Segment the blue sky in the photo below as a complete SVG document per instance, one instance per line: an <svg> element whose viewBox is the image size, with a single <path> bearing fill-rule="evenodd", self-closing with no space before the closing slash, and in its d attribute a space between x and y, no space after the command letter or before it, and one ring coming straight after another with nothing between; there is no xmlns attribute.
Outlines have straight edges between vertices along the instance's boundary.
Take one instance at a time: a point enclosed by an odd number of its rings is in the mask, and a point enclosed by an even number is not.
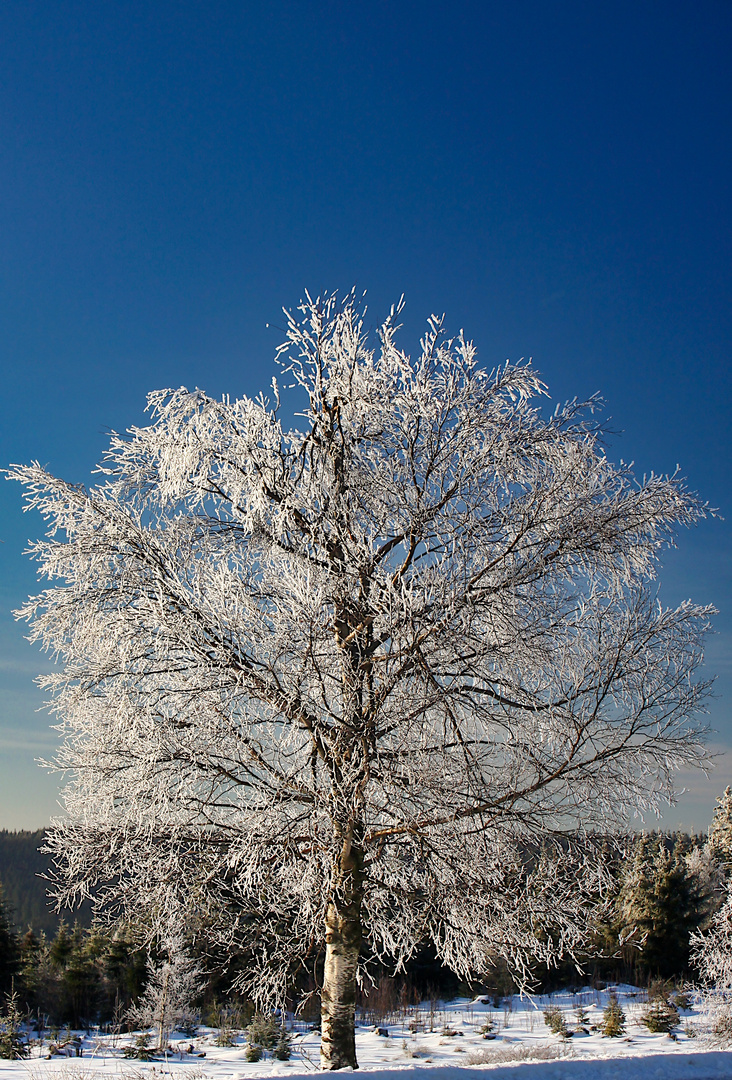
<svg viewBox="0 0 732 1080"><path fill-rule="evenodd" d="M732 778L730 379L732 8L727 2L505 3L226 3L6 0L0 7L0 351L4 397L0 464L38 459L63 477L84 483L105 447L107 431L140 422L148 389L198 384L211 393L254 394L270 383L283 305L294 307L304 290L367 288L374 322L405 292L403 344L414 348L427 315L436 310L474 339L486 366L531 355L556 399L602 392L614 431L609 453L636 462L637 472L683 470L691 485L726 517L681 535L662 572L661 599L713 602L721 609L707 664L719 677L710 717L722 758L711 782L698 777L664 824L706 828L715 796ZM58 782L33 763L55 745L32 678L45 664L8 613L36 588L33 567L20 553L42 522L21 514L19 488L1 484L0 509L0 827L40 827L54 810Z"/></svg>

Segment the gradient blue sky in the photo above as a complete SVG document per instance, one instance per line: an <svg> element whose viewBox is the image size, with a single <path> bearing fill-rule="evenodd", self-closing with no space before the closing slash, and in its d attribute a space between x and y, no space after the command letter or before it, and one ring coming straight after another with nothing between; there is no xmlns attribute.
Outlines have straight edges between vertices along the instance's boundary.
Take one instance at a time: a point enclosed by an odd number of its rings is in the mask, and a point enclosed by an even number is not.
<svg viewBox="0 0 732 1080"><path fill-rule="evenodd" d="M732 778L730 516L730 232L732 4L725 2L501 2L227 3L3 0L0 10L0 356L4 400L0 464L38 459L69 480L87 481L110 430L141 422L148 389L197 384L212 393L253 394L270 384L283 304L294 307L304 290L367 288L374 323L404 291L407 301L403 342L411 350L433 310L473 337L486 366L531 355L556 398L603 392L614 430L610 455L635 461L638 472L683 470L690 484L727 517L681 535L663 570L661 599L713 602L721 609L707 664L720 677L710 716L722 757L711 781L696 777L663 824L706 828L715 796ZM33 566L20 555L27 539L42 532L40 519L22 515L18 486L0 486L0 827L39 827L54 813L58 781L33 764L55 745L32 677L46 664L8 613L36 588Z"/></svg>

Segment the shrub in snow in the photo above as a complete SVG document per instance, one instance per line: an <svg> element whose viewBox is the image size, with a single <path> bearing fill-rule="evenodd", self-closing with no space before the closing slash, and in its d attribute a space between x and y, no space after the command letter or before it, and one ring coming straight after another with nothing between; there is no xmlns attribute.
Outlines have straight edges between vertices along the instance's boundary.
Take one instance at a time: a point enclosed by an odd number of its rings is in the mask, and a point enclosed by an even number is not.
<svg viewBox="0 0 732 1080"><path fill-rule="evenodd" d="M253 1011L247 1010L243 1016L242 1007L232 1007L215 1002L209 1008L204 1018L204 1023L217 1029L216 1045L223 1047L228 1047L236 1045L238 1036L246 1026L246 1020L251 1018Z"/></svg>
<svg viewBox="0 0 732 1080"><path fill-rule="evenodd" d="M490 1039L495 1038L497 1030L495 1020L492 1013L488 1013L483 1024L479 1029L479 1033L486 1039Z"/></svg>
<svg viewBox="0 0 732 1080"><path fill-rule="evenodd" d="M124 1047L122 1052L124 1058L148 1061L153 1060L155 1052L150 1046L151 1036L147 1032L139 1034L136 1038L133 1045Z"/></svg>
<svg viewBox="0 0 732 1080"><path fill-rule="evenodd" d="M732 1042L732 1004L728 997L715 996L713 993L705 997L703 1004L707 1021L713 1035L725 1042Z"/></svg>
<svg viewBox="0 0 732 1080"><path fill-rule="evenodd" d="M688 989L677 989L671 992L669 999L678 1010L683 1011L687 1010L691 1008L691 998Z"/></svg>
<svg viewBox="0 0 732 1080"><path fill-rule="evenodd" d="M650 983L647 993L649 1002L668 1002L671 998L674 989L672 980L656 979Z"/></svg>
<svg viewBox="0 0 732 1080"><path fill-rule="evenodd" d="M504 1046L486 1051L479 1051L470 1055L465 1060L465 1065L497 1064L530 1061L549 1061L564 1058L570 1053L568 1044L561 1042L547 1045L533 1046L516 1046L508 1047Z"/></svg>
<svg viewBox="0 0 732 1080"><path fill-rule="evenodd" d="M224 1023L219 1028L215 1040L215 1044L220 1047L231 1047L236 1045L236 1034L233 1027L230 1024Z"/></svg>

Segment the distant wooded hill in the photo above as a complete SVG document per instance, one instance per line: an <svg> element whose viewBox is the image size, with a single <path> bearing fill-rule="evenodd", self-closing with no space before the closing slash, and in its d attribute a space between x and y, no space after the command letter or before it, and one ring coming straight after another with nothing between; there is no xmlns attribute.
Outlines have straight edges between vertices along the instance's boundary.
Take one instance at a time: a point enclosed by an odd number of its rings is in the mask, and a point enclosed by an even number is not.
<svg viewBox="0 0 732 1080"><path fill-rule="evenodd" d="M16 831L0 830L0 881L3 887L4 897L13 925L18 931L25 932L30 925L36 932L43 930L50 936L54 936L62 919L68 923L78 921L83 926L89 926L91 922L90 906L86 903L77 911L65 912L60 915L54 912L47 894L48 883L40 876L48 871L50 857L39 852L46 834L44 829L35 831Z"/></svg>

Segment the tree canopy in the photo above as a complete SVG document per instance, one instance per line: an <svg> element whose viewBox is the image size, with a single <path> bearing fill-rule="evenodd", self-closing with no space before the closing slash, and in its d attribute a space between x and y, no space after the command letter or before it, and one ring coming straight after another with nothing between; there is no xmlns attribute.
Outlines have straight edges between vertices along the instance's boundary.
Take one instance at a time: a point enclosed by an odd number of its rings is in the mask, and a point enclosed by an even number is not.
<svg viewBox="0 0 732 1080"><path fill-rule="evenodd" d="M71 776L50 842L59 866L61 899L80 899L92 889L109 910L147 911L161 935L185 916L250 954L248 989L261 1001L281 999L295 964L324 952L323 1064L354 1065L353 1008L359 965L373 955L400 965L426 939L460 975L480 974L499 954L524 975L531 955L550 960L580 942L600 888L601 868L571 835L609 826L673 796L673 771L703 763L701 709L708 685L696 676L710 610L688 602L667 610L658 603L653 584L661 549L707 510L676 475L636 477L606 457L594 399L541 412L544 384L528 363L481 369L471 341L448 337L433 316L414 360L396 346L396 309L369 342L362 310L353 296L306 301L289 319L279 364L303 406L299 428L285 428L276 380L270 397L217 400L183 388L150 394L151 424L113 437L92 490L58 480L37 464L10 469L51 529L30 551L52 584L22 609L32 636L59 658L58 670L43 678L64 738L55 763Z"/></svg>

